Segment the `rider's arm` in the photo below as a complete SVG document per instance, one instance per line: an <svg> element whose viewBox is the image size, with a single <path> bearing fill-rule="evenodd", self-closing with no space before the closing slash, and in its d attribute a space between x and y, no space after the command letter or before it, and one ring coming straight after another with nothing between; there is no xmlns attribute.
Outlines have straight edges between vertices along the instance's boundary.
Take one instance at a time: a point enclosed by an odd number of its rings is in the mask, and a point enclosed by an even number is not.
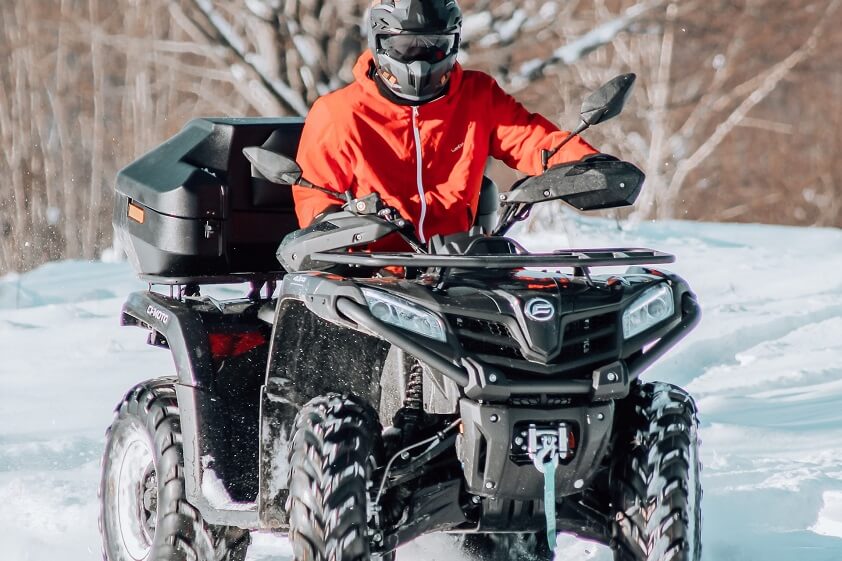
<svg viewBox="0 0 842 561"><path fill-rule="evenodd" d="M309 225L315 217L334 205L341 205L345 202L341 193L353 183L353 162L342 141L344 136L338 129L338 124L323 97L314 103L306 119L300 142L296 160L302 168L304 178L317 185L338 191L335 198L322 192L297 186L293 187L296 214L302 227Z"/></svg>
<svg viewBox="0 0 842 561"><path fill-rule="evenodd" d="M541 149L554 149L568 134L561 130L540 114L530 112L514 98L502 90L495 80L490 79L491 109L488 114L493 116L495 123L491 139L491 155L503 161L509 166L529 175L536 175L542 172L541 157ZM566 144L549 162L551 166L560 163L579 160L588 155L598 153L595 149L578 136Z"/></svg>

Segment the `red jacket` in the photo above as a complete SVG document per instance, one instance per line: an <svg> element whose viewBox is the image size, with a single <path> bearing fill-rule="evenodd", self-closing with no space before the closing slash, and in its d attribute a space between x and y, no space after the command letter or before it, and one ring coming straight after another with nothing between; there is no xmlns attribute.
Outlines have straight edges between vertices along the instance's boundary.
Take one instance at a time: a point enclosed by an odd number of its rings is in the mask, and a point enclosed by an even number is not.
<svg viewBox="0 0 842 561"><path fill-rule="evenodd" d="M492 156L530 176L541 173L541 149L552 149L566 135L541 115L531 113L501 89L493 78L483 72L463 70L458 63L453 71L448 92L445 96L417 107L396 105L382 96L370 76L373 56L366 50L354 67L356 81L348 86L319 98L313 105L306 120L297 156L304 177L315 184L342 192L348 189L357 197L377 191L387 204L398 209L402 216L413 223L421 239L425 241L435 234L447 234L469 230L475 217L482 178L488 156ZM295 187L293 192L299 221L303 227L327 207L345 201L315 190ZM556 154L550 164L577 160L597 151L577 137Z"/></svg>

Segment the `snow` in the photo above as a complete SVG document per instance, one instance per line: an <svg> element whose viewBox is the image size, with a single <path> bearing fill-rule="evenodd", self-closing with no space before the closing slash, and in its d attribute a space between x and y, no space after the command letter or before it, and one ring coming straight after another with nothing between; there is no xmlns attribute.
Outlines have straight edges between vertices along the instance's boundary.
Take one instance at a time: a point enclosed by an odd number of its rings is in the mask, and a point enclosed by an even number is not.
<svg viewBox="0 0 842 561"><path fill-rule="evenodd" d="M823 506L819 513L818 520L811 530L819 534L830 536L834 536L842 538L842 492L838 491L828 491L823 494Z"/></svg>
<svg viewBox="0 0 842 561"><path fill-rule="evenodd" d="M217 475L212 467L213 463L213 457L209 455L200 457L203 466L201 483L202 493L207 499L209 504L215 508L228 510L245 511L253 511L257 509L256 503L252 502L246 503L234 501L230 496L223 482Z"/></svg>
<svg viewBox="0 0 842 561"><path fill-rule="evenodd" d="M666 267L684 276L699 295L704 315L701 326L644 376L682 385L692 392L700 405L704 496L704 560L828 561L842 558L842 253L842 230L677 222L643 223L620 230L613 221L538 210L530 223L517 236L529 248L636 246L675 252L679 261ZM97 487L104 432L123 393L137 381L173 372L172 359L167 352L147 346L142 330L119 327L120 308L128 292L145 289L125 263L59 262L25 274L0 277L0 539L3 561L91 560L99 556ZM446 536L429 536L399 550L398 560L458 559ZM556 558L565 561L606 561L612 557L606 547L561 536ZM258 534L248 554L251 561L290 561L293 555L286 539ZM236 297L239 289L220 288L216 297Z"/></svg>
<svg viewBox="0 0 842 561"><path fill-rule="evenodd" d="M462 26L462 40L466 42L470 42L480 38L489 31L493 23L493 17L491 13L487 11L480 11L465 15Z"/></svg>
<svg viewBox="0 0 842 561"><path fill-rule="evenodd" d="M578 61L584 56L598 47L611 41L619 34L628 28L630 24L655 7L663 3L657 0L653 2L635 4L626 9L622 14L595 27L583 35L556 49L551 58L546 60L534 59L525 62L520 66L519 77L524 78L531 77L543 70L546 66L560 61L566 65L570 65ZM523 22L517 22L518 26Z"/></svg>

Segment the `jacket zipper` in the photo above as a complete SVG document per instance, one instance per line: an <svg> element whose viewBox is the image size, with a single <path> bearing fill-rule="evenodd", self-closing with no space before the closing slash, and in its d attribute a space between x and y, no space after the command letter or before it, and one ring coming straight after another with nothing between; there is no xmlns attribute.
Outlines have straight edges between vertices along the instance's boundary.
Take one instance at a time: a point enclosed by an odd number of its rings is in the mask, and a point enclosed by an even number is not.
<svg viewBox="0 0 842 561"><path fill-rule="evenodd" d="M424 222L426 217L427 207L426 199L423 184L422 169L422 153L420 133L418 125L418 116L419 112L417 106L412 106L412 121L416 151L417 169L417 187L420 198L421 210L418 226L418 232L421 242L426 243L426 238L424 232Z"/></svg>

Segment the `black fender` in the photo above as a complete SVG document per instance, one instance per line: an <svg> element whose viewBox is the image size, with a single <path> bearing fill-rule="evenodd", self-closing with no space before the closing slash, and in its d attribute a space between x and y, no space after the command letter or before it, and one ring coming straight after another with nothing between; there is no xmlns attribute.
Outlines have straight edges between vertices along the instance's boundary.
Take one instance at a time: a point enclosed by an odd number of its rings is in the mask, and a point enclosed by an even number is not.
<svg viewBox="0 0 842 561"><path fill-rule="evenodd" d="M259 400L259 389L265 370L265 346L240 359L256 362L249 370L259 371L260 377L243 375L242 382L226 380L222 365L214 363L209 341L209 328L214 329L213 317L226 315L220 311L208 313L212 306L186 302L151 292L137 292L130 295L123 308L120 324L142 327L150 330L149 344L169 349L174 361L177 379L176 389L182 432L187 500L195 506L208 523L254 529L259 527L256 506L257 442ZM212 468L233 501L223 504L205 494L202 483ZM246 314L237 309L237 321L258 324L256 304ZM252 434L253 452L246 446L231 445Z"/></svg>

